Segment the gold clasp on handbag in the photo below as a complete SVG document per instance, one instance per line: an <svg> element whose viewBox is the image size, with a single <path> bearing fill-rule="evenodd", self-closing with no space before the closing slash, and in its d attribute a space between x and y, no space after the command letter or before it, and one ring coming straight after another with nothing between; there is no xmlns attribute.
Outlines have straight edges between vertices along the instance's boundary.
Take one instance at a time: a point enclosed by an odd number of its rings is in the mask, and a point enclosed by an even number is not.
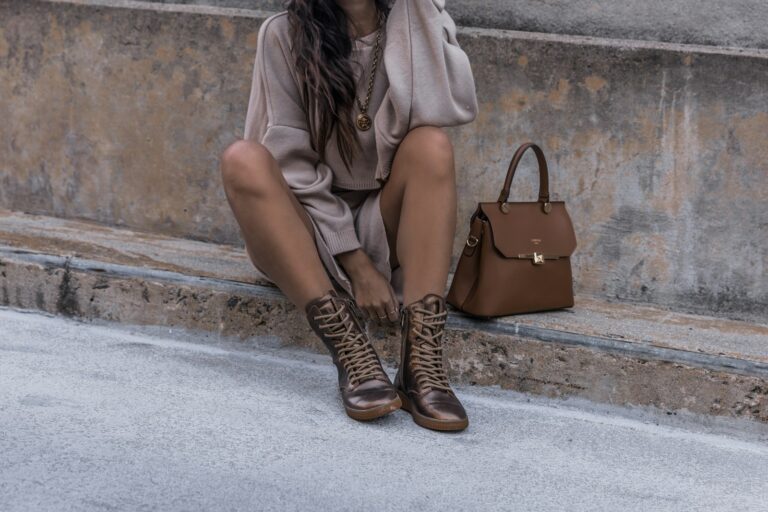
<svg viewBox="0 0 768 512"><path fill-rule="evenodd" d="M476 246L479 242L479 238L473 235L471 235L467 238L466 245L471 248Z"/></svg>
<svg viewBox="0 0 768 512"><path fill-rule="evenodd" d="M543 253L535 252L531 254L519 254L517 257L521 259L531 259L533 264L538 265L543 265L545 262L545 257Z"/></svg>

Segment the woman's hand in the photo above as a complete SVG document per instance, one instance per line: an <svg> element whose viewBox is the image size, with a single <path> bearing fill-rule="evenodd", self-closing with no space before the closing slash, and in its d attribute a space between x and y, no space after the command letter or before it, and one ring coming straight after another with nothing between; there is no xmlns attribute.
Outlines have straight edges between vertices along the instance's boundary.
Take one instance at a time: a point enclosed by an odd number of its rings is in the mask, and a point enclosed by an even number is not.
<svg viewBox="0 0 768 512"><path fill-rule="evenodd" d="M372 318L382 323L386 321L395 322L399 320L398 304L393 290L388 280L375 267L370 259L360 248L349 252L338 254L337 258L350 278L355 301L359 308Z"/></svg>

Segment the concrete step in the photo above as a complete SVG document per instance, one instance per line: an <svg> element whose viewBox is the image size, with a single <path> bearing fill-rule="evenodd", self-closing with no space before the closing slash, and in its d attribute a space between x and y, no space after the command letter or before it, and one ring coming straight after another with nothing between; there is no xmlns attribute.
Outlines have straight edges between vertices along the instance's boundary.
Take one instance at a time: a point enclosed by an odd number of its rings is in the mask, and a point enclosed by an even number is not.
<svg viewBox="0 0 768 512"><path fill-rule="evenodd" d="M450 318L446 348L452 376L457 382L505 388L553 397L579 397L597 402L657 408L674 415L678 411L752 419L768 423L768 325L685 314L645 306L606 302L580 294L574 309L478 322L454 311ZM194 329L217 335L246 339L258 335L278 335L285 344L324 352L302 317L277 289L257 281L243 250L234 247L173 238L95 224L5 211L0 216L0 306L37 310L84 319ZM399 350L396 330L371 326L380 354L389 364L396 364Z"/></svg>
<svg viewBox="0 0 768 512"><path fill-rule="evenodd" d="M674 310L768 323L768 280L764 279L768 250L768 223L764 221L768 151L768 88L768 51L624 41L464 27L458 35L473 64L481 111L476 123L451 129L459 177L459 225L453 254L463 246L467 220L478 201L496 198L504 170L517 144L527 140L540 141L551 162L553 196L567 200L580 244L573 259L576 290L582 295L644 303ZM237 245L240 237L221 188L218 169L220 151L242 134L258 28L267 12L115 0L11 0L0 3L0 119L0 207L57 217L80 218L172 236ZM514 199L533 198L536 179L527 156L514 186Z"/></svg>
<svg viewBox="0 0 768 512"><path fill-rule="evenodd" d="M670 0L650 2L636 2L628 0L597 1L593 0L461 0L448 0L447 8L458 24L467 26L586 36L739 47L768 48L768 4L761 0L738 0L727 2L716 0ZM190 4L278 11L284 9L285 0L151 0L161 3Z"/></svg>

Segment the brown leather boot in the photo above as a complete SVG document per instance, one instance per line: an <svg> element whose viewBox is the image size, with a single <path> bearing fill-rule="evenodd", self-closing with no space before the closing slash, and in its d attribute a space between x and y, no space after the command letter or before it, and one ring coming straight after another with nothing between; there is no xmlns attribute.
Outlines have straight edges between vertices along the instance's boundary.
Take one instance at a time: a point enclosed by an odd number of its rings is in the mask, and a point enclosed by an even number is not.
<svg viewBox="0 0 768 512"><path fill-rule="evenodd" d="M354 419L362 421L370 420L383 416L400 408L401 401L389 378L382 367L380 360L366 333L361 313L354 301L332 290L325 295L310 302L306 307L307 318L311 326L329 350L338 371L339 384L343 402L347 414Z"/></svg>
<svg viewBox="0 0 768 512"><path fill-rule="evenodd" d="M402 334L401 364L394 382L403 403L403 409L410 412L415 422L425 428L444 431L464 430L468 425L468 418L462 405L450 387L443 360L442 342L447 314L445 299L435 294L429 294L422 299L411 304L406 307L401 318Z"/></svg>

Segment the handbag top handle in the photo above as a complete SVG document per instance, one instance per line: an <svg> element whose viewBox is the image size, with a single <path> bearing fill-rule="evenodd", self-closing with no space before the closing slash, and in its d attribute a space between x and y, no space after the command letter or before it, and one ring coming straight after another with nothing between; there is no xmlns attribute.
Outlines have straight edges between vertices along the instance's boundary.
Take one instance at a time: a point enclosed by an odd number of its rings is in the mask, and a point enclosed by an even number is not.
<svg viewBox="0 0 768 512"><path fill-rule="evenodd" d="M512 180L518 165L525 151L530 148L534 151L538 162L539 174L539 192L538 201L547 204L549 203L549 191L548 168L546 160L543 152L539 146L532 142L528 142L521 145L515 153L510 163L504 183L504 185L498 199L498 203L503 206L507 201L509 197Z"/></svg>

